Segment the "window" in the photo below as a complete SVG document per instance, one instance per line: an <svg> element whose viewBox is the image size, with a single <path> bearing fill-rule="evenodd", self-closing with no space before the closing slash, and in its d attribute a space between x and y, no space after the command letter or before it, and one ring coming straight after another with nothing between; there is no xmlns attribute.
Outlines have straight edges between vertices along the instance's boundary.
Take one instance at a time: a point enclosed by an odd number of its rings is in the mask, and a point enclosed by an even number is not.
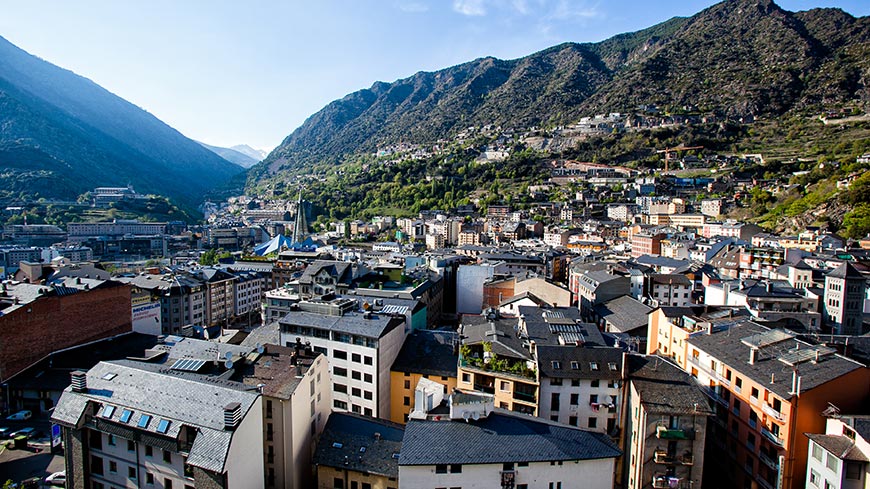
<svg viewBox="0 0 870 489"><path fill-rule="evenodd" d="M171 423L170 421L165 419L161 419L158 425L157 430L158 433L165 434L168 432L169 427Z"/></svg>
<svg viewBox="0 0 870 489"><path fill-rule="evenodd" d="M591 418L588 418L588 427L591 428L596 428L597 426L597 418L593 417L589 417Z"/></svg>
<svg viewBox="0 0 870 489"><path fill-rule="evenodd" d="M115 461L109 461L109 471L113 473L116 473L117 471L117 462Z"/></svg>
<svg viewBox="0 0 870 489"><path fill-rule="evenodd" d="M361 380L361 372L357 371L352 371L351 374L353 379L356 380Z"/></svg>
<svg viewBox="0 0 870 489"><path fill-rule="evenodd" d="M347 394L347 386L343 384L334 384L334 388L335 392L343 393Z"/></svg>
<svg viewBox="0 0 870 489"><path fill-rule="evenodd" d="M408 406L410 406L410 397L408 396L404 396L403 399L403 405Z"/></svg>
<svg viewBox="0 0 870 489"><path fill-rule="evenodd" d="M346 368L338 367L334 367L333 372L335 376L342 377L347 377L347 370Z"/></svg>
<svg viewBox="0 0 870 489"><path fill-rule="evenodd" d="M617 369L617 364L612 362L610 362L609 364L608 362L608 366L610 370L611 371L616 371Z"/></svg>
<svg viewBox="0 0 870 489"><path fill-rule="evenodd" d="M462 373L462 382L465 383L471 383L470 374L466 373Z"/></svg>
<svg viewBox="0 0 870 489"><path fill-rule="evenodd" d="M551 393L551 409L554 410L558 411L559 410L560 398L560 394L558 393Z"/></svg>
<svg viewBox="0 0 870 489"><path fill-rule="evenodd" d="M443 474L447 473L447 465L445 464L436 464L435 470L436 474Z"/></svg>
<svg viewBox="0 0 870 489"><path fill-rule="evenodd" d="M557 386L561 386L562 384L562 379L560 378L551 378L550 381L550 385Z"/></svg>
<svg viewBox="0 0 870 489"><path fill-rule="evenodd" d="M735 389L737 393L740 393L742 389L742 380L740 377L736 377L735 380Z"/></svg>
<svg viewBox="0 0 870 489"><path fill-rule="evenodd" d="M154 483L154 476L152 473L148 472L146 472L146 484L151 485L155 484Z"/></svg>
<svg viewBox="0 0 870 489"><path fill-rule="evenodd" d="M339 350L333 350L333 357L337 359L347 360L347 354L345 351Z"/></svg>
<svg viewBox="0 0 870 489"><path fill-rule="evenodd" d="M373 393L370 391L365 391L363 392L364 396L363 395L364 399L368 400L372 400L373 398Z"/></svg>
<svg viewBox="0 0 870 489"><path fill-rule="evenodd" d="M107 418L111 418L115 410L115 406L110 405L106 405L103 409L101 415L102 417Z"/></svg>
<svg viewBox="0 0 870 489"><path fill-rule="evenodd" d="M506 462L508 463L503 463L503 467L502 470L505 471L509 471L514 470L514 464L511 462Z"/></svg>
<svg viewBox="0 0 870 489"><path fill-rule="evenodd" d="M590 394L589 403L592 404L597 404L598 402L598 395L596 394L592 394L591 396Z"/></svg>
<svg viewBox="0 0 870 489"><path fill-rule="evenodd" d="M845 478L852 480L861 480L861 463L855 462L845 461Z"/></svg>
<svg viewBox="0 0 870 489"><path fill-rule="evenodd" d="M334 478L333 487L333 489L343 489L344 485L342 484L344 483L343 479L339 478Z"/></svg>
<svg viewBox="0 0 870 489"><path fill-rule="evenodd" d="M351 357L351 361L357 363L361 363L361 355L357 353L352 353Z"/></svg>
<svg viewBox="0 0 870 489"><path fill-rule="evenodd" d="M838 459L831 454L832 453L826 453L826 467L831 470L835 472L839 471L838 470Z"/></svg>
<svg viewBox="0 0 870 489"><path fill-rule="evenodd" d="M167 463L172 463L172 456L171 452L167 450L163 450L163 461Z"/></svg>
<svg viewBox="0 0 870 489"><path fill-rule="evenodd" d="M756 399L757 400L759 396L759 391L756 387L752 387L751 390L751 397Z"/></svg>
<svg viewBox="0 0 870 489"><path fill-rule="evenodd" d="M371 489L371 484L366 482L362 482L364 483L361 483L361 489Z"/></svg>
<svg viewBox="0 0 870 489"><path fill-rule="evenodd" d="M578 417L576 416L569 416L569 424L573 426L578 426Z"/></svg>
<svg viewBox="0 0 870 489"><path fill-rule="evenodd" d="M593 371L597 371L599 370L598 363L596 362L590 362L590 369Z"/></svg>
<svg viewBox="0 0 870 489"><path fill-rule="evenodd" d="M116 444L116 439L114 435L109 434L108 436L107 434L108 445L113 446L117 445Z"/></svg>
<svg viewBox="0 0 870 489"><path fill-rule="evenodd" d="M561 367L560 362L558 361L553 361L551 362L553 370L554 369L560 369Z"/></svg>
<svg viewBox="0 0 870 489"><path fill-rule="evenodd" d="M362 393L361 389L359 388L354 388L356 387L352 388L352 396L357 397L361 397Z"/></svg>
<svg viewBox="0 0 870 489"><path fill-rule="evenodd" d="M508 391L510 390L510 386L509 382L504 381L500 381L500 390L503 391Z"/></svg>
<svg viewBox="0 0 870 489"><path fill-rule="evenodd" d="M409 380L405 380L404 383L404 389L410 389L410 382Z"/></svg>
<svg viewBox="0 0 870 489"><path fill-rule="evenodd" d="M172 480L168 478L164 478L164 489L172 489Z"/></svg>
<svg viewBox="0 0 870 489"><path fill-rule="evenodd" d="M450 467L450 473L462 473L462 465L460 464L451 464Z"/></svg>
<svg viewBox="0 0 870 489"><path fill-rule="evenodd" d="M131 410L127 409L123 409L123 410L120 417L120 421L124 423L128 423L133 413Z"/></svg>
<svg viewBox="0 0 870 489"><path fill-rule="evenodd" d="M153 455L153 447L149 445L145 445L145 456L148 457L152 457Z"/></svg>
<svg viewBox="0 0 870 489"><path fill-rule="evenodd" d="M368 383L372 383L373 378L371 374L367 373L365 373L363 377L364 382Z"/></svg>
<svg viewBox="0 0 870 489"><path fill-rule="evenodd" d="M593 388L598 388L600 384L600 381L596 379L591 381L590 386Z"/></svg>
<svg viewBox="0 0 870 489"><path fill-rule="evenodd" d="M142 414L139 419L137 426L139 428L143 428L143 429L147 428L149 424L152 417L151 416L146 414Z"/></svg>
<svg viewBox="0 0 870 489"><path fill-rule="evenodd" d="M128 467L128 477L131 479L136 479L137 477L137 471L136 467L132 466Z"/></svg>
<svg viewBox="0 0 870 489"><path fill-rule="evenodd" d="M822 461L823 452L821 446L813 442L812 451L812 457L816 460L820 462Z"/></svg>
<svg viewBox="0 0 870 489"><path fill-rule="evenodd" d="M131 452L135 451L135 444L132 440L128 440L127 443L127 450Z"/></svg>
<svg viewBox="0 0 870 489"><path fill-rule="evenodd" d="M364 356L364 364L367 365L372 365L373 363L373 358L370 356Z"/></svg>
<svg viewBox="0 0 870 489"><path fill-rule="evenodd" d="M820 478L820 474L816 471L812 469L810 471L810 483L818 487L819 486Z"/></svg>
<svg viewBox="0 0 870 489"><path fill-rule="evenodd" d="M94 455L91 455L91 461L90 468L92 473L98 475L103 475L103 462L102 458Z"/></svg>
<svg viewBox="0 0 870 489"><path fill-rule="evenodd" d="M570 396L570 405L575 406L579 404L579 394L577 393L571 393Z"/></svg>
<svg viewBox="0 0 870 489"><path fill-rule="evenodd" d="M347 404L345 401L335 400L334 401L334 407L338 409L347 410Z"/></svg>

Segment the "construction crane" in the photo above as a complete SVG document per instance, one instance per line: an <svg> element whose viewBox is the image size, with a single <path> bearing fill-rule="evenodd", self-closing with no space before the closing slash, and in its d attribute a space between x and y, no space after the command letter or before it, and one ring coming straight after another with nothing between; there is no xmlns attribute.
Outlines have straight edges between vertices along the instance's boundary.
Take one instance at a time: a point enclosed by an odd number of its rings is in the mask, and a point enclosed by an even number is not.
<svg viewBox="0 0 870 489"><path fill-rule="evenodd" d="M665 153L665 173L669 173L669 166L671 159L675 158L676 153L684 151L699 149L703 149L703 146L696 146L688 147L682 145L674 147L664 149L662 150L657 150L656 153Z"/></svg>

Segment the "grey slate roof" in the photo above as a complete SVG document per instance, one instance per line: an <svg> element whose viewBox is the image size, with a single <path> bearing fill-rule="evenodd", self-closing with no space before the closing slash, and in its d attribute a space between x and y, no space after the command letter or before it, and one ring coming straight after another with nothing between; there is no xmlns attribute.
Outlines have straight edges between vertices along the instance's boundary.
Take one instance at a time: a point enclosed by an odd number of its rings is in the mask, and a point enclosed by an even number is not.
<svg viewBox="0 0 870 489"><path fill-rule="evenodd" d="M690 353L692 345L711 355L737 373L750 378L784 399L791 399L791 393L793 368L776 359L790 349L794 348L799 340L791 340L759 350L754 364L748 364L750 347L742 343L741 339L757 334L769 331L769 328L747 321L730 327L726 330L709 335L702 332L691 335L688 340ZM838 355L829 355L821 358L817 363L808 362L799 364L798 369L801 378L801 392L805 392L857 369L866 368L862 364ZM808 343L800 342L800 349L812 348ZM775 381L770 383L772 375Z"/></svg>
<svg viewBox="0 0 870 489"><path fill-rule="evenodd" d="M714 414L709 405L708 399L690 375L665 359L657 356L636 355L627 356L629 379L639 393L641 404L648 413L678 415L685 414L710 415Z"/></svg>
<svg viewBox="0 0 870 489"><path fill-rule="evenodd" d="M870 459L856 445L854 441L845 436L841 435L822 434L804 433L807 437L841 460L845 460L861 462L870 462Z"/></svg>
<svg viewBox="0 0 870 489"><path fill-rule="evenodd" d="M407 336L400 352L393 365L391 370L399 372L412 372L440 376L455 377L457 373L458 354L454 352L453 342L458 340L458 334L454 332L421 330L416 330Z"/></svg>
<svg viewBox="0 0 870 489"><path fill-rule="evenodd" d="M595 324L582 322L579 310L573 307L543 308L535 306L519 306L518 309L525 322L529 340L533 340L538 344L559 344L559 335L567 342L581 339L587 345L605 346L603 337Z"/></svg>
<svg viewBox="0 0 870 489"><path fill-rule="evenodd" d="M603 434L591 432L500 409L497 409L486 417L476 421L442 421L410 420L406 426L399 465L472 464L492 464L512 462L565 461L610 458L618 457L622 452Z"/></svg>
<svg viewBox="0 0 870 489"><path fill-rule="evenodd" d="M396 327L401 327L404 323L404 319L393 318L389 315L373 313L370 319L366 319L363 313L357 312L349 312L341 316L333 316L301 311L290 311L285 317L279 320L279 324L285 324L310 327L378 339Z"/></svg>
<svg viewBox="0 0 870 489"><path fill-rule="evenodd" d="M355 414L332 412L318 442L312 462L315 465L321 465L346 470L371 473L394 478L398 477L398 459L392 455L401 453L404 430L401 425L389 421L360 416ZM375 433L380 433L380 440L375 440ZM360 450L365 446L365 451Z"/></svg>
<svg viewBox="0 0 870 489"><path fill-rule="evenodd" d="M604 347L592 348L573 346L562 346L540 345L536 347L539 370L542 377L559 378L615 380L621 378L623 353L621 349ZM593 370L593 363L597 366L597 370Z"/></svg>
<svg viewBox="0 0 870 489"><path fill-rule="evenodd" d="M616 332L625 333L640 328L646 328L648 323L648 315L653 309L628 295L624 295L595 306L594 310L597 315L612 325Z"/></svg>
<svg viewBox="0 0 870 489"><path fill-rule="evenodd" d="M189 464L214 472L223 473L233 433L224 430L224 406L236 402L240 404L243 419L255 404L260 394L241 383L211 379L206 382L202 376L170 370L162 366L126 360L101 362L87 372L87 391L82 393L73 392L70 387L64 391L52 415L52 421L65 426L78 426L89 402L98 403L97 417L103 421L119 424L135 430L146 431L155 436L177 438L183 425L198 427L198 434L190 451ZM156 431L161 418L170 421L167 432L163 435ZM121 423L120 417L124 407L132 410L133 414L128 423ZM153 416L146 428L138 428L139 419L145 414ZM111 405L116 407L110 418L102 416L102 406ZM116 374L110 379L109 374Z"/></svg>
<svg viewBox="0 0 870 489"><path fill-rule="evenodd" d="M832 271L826 275L830 277L843 279L848 278L863 279L864 277L851 263L847 262L843 262L842 264Z"/></svg>
<svg viewBox="0 0 870 489"><path fill-rule="evenodd" d="M514 318L505 318L493 320L488 320L485 316L475 315L463 315L461 323L461 334L465 337L462 342L464 344L473 345L485 342L491 342L492 352L499 356L531 360L530 352L523 346L523 341L518 337L516 328L518 319Z"/></svg>

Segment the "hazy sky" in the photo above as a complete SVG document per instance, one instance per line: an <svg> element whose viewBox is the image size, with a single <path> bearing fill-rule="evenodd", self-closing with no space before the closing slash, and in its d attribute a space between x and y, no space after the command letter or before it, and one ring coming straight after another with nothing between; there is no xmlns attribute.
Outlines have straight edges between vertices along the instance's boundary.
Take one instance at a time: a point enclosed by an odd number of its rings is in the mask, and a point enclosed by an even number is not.
<svg viewBox="0 0 870 489"><path fill-rule="evenodd" d="M324 104L378 81L393 81L421 71L431 71L489 55L505 59L517 58L565 41L598 41L623 32L641 29L675 16L689 16L716 2L710 0L319 0L296 1L182 0L39 0L0 0L0 35L26 51L86 77L153 114L191 138L224 147L242 143L270 150ZM837 6L856 16L870 15L870 0L780 0L778 4L791 11L821 6Z"/></svg>

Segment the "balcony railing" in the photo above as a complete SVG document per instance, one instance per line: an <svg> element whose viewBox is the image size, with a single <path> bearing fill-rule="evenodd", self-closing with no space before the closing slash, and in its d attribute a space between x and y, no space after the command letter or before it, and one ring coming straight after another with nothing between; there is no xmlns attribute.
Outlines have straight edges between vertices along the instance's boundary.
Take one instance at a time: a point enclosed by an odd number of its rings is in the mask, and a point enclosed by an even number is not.
<svg viewBox="0 0 870 489"><path fill-rule="evenodd" d="M675 440L690 440L694 439L694 434L693 430L686 430L674 428L668 428L665 426L658 426L656 430L656 437L660 439Z"/></svg>
<svg viewBox="0 0 870 489"><path fill-rule="evenodd" d="M698 358L690 356L687 358L688 364L689 363L703 371L709 376L713 379L726 386L730 386L731 384L730 380L726 379L725 376L720 373L715 369L709 366L703 365Z"/></svg>
<svg viewBox="0 0 870 489"><path fill-rule="evenodd" d="M769 416L773 417L775 419L780 422L785 422L785 415L782 413L774 409L765 402L762 406L762 411Z"/></svg>
<svg viewBox="0 0 870 489"><path fill-rule="evenodd" d="M759 452L759 460L773 470L778 470L779 466L778 461L771 458L764 452Z"/></svg>
<svg viewBox="0 0 870 489"><path fill-rule="evenodd" d="M513 395L513 399L525 402L536 403L537 399L535 394L516 391L514 391Z"/></svg>
<svg viewBox="0 0 870 489"><path fill-rule="evenodd" d="M760 477L759 476L756 480L756 483L757 481L759 487L766 489L775 489L775 487L767 481L764 479Z"/></svg>
<svg viewBox="0 0 870 489"><path fill-rule="evenodd" d="M766 437L770 441L775 444L779 446L784 446L784 440L765 428L762 428L762 435Z"/></svg>
<svg viewBox="0 0 870 489"><path fill-rule="evenodd" d="M658 489L683 489L689 486L683 478L670 477L662 474L654 474L652 480L652 487Z"/></svg>
<svg viewBox="0 0 870 489"><path fill-rule="evenodd" d="M689 453L685 453L682 455L668 455L667 450L656 450L654 453L654 459L655 463L669 465L693 465L694 461L693 455Z"/></svg>
<svg viewBox="0 0 870 489"><path fill-rule="evenodd" d="M703 391L712 399L716 402L727 408L729 404L728 400L719 395L719 393L714 389L708 386L703 386Z"/></svg>

